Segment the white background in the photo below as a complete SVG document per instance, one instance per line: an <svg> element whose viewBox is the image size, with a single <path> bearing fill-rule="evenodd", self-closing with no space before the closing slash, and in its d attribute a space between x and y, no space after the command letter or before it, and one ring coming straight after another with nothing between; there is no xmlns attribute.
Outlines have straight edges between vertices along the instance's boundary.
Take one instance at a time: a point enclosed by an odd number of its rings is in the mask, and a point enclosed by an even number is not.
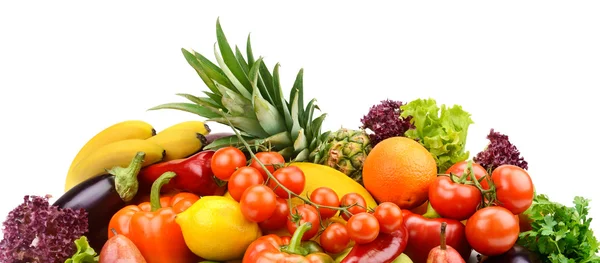
<svg viewBox="0 0 600 263"><path fill-rule="evenodd" d="M183 101L175 93L199 94L207 89L183 57L179 48L192 48L214 60L215 21L219 15L229 42L244 47L247 34L251 32L255 56L263 55L269 67L281 61L282 82L287 94L298 70L305 67L305 98L316 97L322 110L329 113L323 129L356 128L371 105L387 98L404 101L432 97L440 103L459 104L471 113L475 123L469 130L468 149L474 154L484 148L490 127L507 134L529 163L529 171L539 192L548 194L552 199L569 205L576 194L592 198L593 229L600 233L600 196L597 183L599 140L597 107L599 96L593 91L600 86L600 5L598 1L518 1L428 2L393 4L359 4L348 2L282 2L174 1L169 3L154 1L4 1L0 6L0 155L1 164L0 219L21 202L24 195L61 194L65 175L72 159L84 143L103 128L127 119L141 119L152 123L158 131L178 122L198 118L192 114L169 110L146 112L148 108L162 103ZM213 124L213 130L226 130Z"/></svg>

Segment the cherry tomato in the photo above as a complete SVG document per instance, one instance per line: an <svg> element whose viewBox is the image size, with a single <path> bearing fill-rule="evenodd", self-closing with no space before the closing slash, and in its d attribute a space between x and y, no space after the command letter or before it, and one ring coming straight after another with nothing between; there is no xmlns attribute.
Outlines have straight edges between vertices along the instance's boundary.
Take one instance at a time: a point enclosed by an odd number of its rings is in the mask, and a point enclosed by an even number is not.
<svg viewBox="0 0 600 263"><path fill-rule="evenodd" d="M459 177L463 175L468 166L468 161L463 161L456 163L446 170L446 174L451 174L451 173ZM475 175L478 180L485 176L489 175L488 174L485 168L478 164L473 162L472 165L473 171ZM483 189L489 189L489 185L488 184L487 179L483 179L480 183Z"/></svg>
<svg viewBox="0 0 600 263"><path fill-rule="evenodd" d="M251 186L263 184L264 180L262 176L259 171L254 168L250 167L244 166L235 171L229 179L227 187L230 194L235 200L239 202L244 191Z"/></svg>
<svg viewBox="0 0 600 263"><path fill-rule="evenodd" d="M517 241L519 234L519 224L517 218L513 213L504 207L496 206L492 206L480 209L471 216L468 220L465 228L465 232L467 240L474 250L486 256L494 256L502 254L508 251Z"/></svg>
<svg viewBox="0 0 600 263"><path fill-rule="evenodd" d="M238 168L246 166L247 159L243 152L235 147L230 146L216 150L211 159L211 169L215 177L226 182L231 176Z"/></svg>
<svg viewBox="0 0 600 263"><path fill-rule="evenodd" d="M346 206L355 205L347 209L352 215L347 214L348 213L340 213L342 214L342 218L347 221L351 216L357 214L361 212L366 212L366 202L364 198L359 194L355 193L350 193L343 195L340 201L340 206Z"/></svg>
<svg viewBox="0 0 600 263"><path fill-rule="evenodd" d="M482 199L481 191L474 186L470 185L452 182L449 176L438 176L430 185L428 194L429 202L436 212L444 218L454 219L460 221L468 219L477 209L481 203Z"/></svg>
<svg viewBox="0 0 600 263"><path fill-rule="evenodd" d="M496 196L499 205L506 208L516 215L517 215L527 210L532 204L534 196L534 189L532 180L527 172L523 169L514 165L501 165L492 171L492 180L496 187Z"/></svg>
<svg viewBox="0 0 600 263"><path fill-rule="evenodd" d="M346 249L350 241L350 237L346 227L340 223L335 222L331 224L321 233L320 238L320 244L323 249L327 252L332 254L336 254L341 252Z"/></svg>
<svg viewBox="0 0 600 263"><path fill-rule="evenodd" d="M348 231L349 237L353 240L358 244L362 244L369 243L376 239L379 234L380 229L379 223L376 217L372 214L366 212L362 212L352 216L347 222L346 227Z"/></svg>
<svg viewBox="0 0 600 263"><path fill-rule="evenodd" d="M272 175L276 169L274 165L282 165L286 163L283 156L277 152L259 152L255 154L255 155L258 160L264 165ZM253 157L249 166L254 168L258 170L262 175L264 180L268 179L268 175L265 171Z"/></svg>
<svg viewBox="0 0 600 263"><path fill-rule="evenodd" d="M277 181L284 186L289 190L296 194L301 194L304 189L305 185L305 176L302 170L295 166L290 166L282 168L275 171L273 175ZM278 186L274 180L270 180L268 184L275 192L280 198L288 199L289 197L288 193L282 188Z"/></svg>
<svg viewBox="0 0 600 263"><path fill-rule="evenodd" d="M383 202L378 205L374 210L373 214L379 222L380 230L381 232L389 234L400 229L403 225L403 217L401 209L399 206L391 202Z"/></svg>
<svg viewBox="0 0 600 263"><path fill-rule="evenodd" d="M280 229L286 226L287 219L290 213L290 212L287 200L280 198L276 198L276 207L271 217L259 223L259 227L264 230L275 230Z"/></svg>
<svg viewBox="0 0 600 263"><path fill-rule="evenodd" d="M319 187L312 192L310 196L310 200L315 203L319 205L329 206L334 207L339 207L340 203L339 197L335 191L328 187ZM337 210L332 209L328 208L319 208L320 215L323 220L330 218L336 214Z"/></svg>
<svg viewBox="0 0 600 263"><path fill-rule="evenodd" d="M300 204L292 209L292 215L300 217L300 220L296 223L292 221L291 215L288 215L288 219L286 223L288 231L292 236L295 231L299 225L304 224L302 223L310 222L312 225L311 229L304 233L302 240L305 241L310 239L314 237L318 233L320 226L320 221L317 213L317 209L315 207L308 204Z"/></svg>
<svg viewBox="0 0 600 263"><path fill-rule="evenodd" d="M267 219L272 216L276 208L277 203L275 194L271 189L266 186L261 184L252 186L246 189L243 194L240 201L240 205L242 214L249 220L255 222L261 222Z"/></svg>

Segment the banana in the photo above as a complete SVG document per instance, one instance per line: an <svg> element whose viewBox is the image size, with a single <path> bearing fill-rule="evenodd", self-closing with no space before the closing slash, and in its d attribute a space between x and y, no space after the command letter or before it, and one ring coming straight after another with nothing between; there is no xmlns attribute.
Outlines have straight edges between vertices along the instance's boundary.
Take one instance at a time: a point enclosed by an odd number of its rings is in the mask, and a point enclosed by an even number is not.
<svg viewBox="0 0 600 263"><path fill-rule="evenodd" d="M169 132L173 130L191 130L201 134L205 136L209 134L211 131L208 125L201 121L187 121L176 124L175 124L159 132L159 134L162 133Z"/></svg>
<svg viewBox="0 0 600 263"><path fill-rule="evenodd" d="M155 135L156 133L155 129L149 124L143 121L137 120L127 120L108 127L98 133L87 142L80 150L73 160L69 168L69 172L84 158L101 147L113 142L130 139L146 139Z"/></svg>
<svg viewBox="0 0 600 263"><path fill-rule="evenodd" d="M166 161L177 159L182 159L200 151L207 143L205 136L192 130L180 129L167 129L150 138L146 139L146 140L162 147L167 152L163 160Z"/></svg>
<svg viewBox="0 0 600 263"><path fill-rule="evenodd" d="M106 145L99 148L80 161L68 174L65 184L65 192L80 183L90 178L106 173L106 169L112 168L116 166L126 167L139 151L146 153L143 166L147 166L154 163L160 162L164 158L165 150L158 145L149 141L141 139L129 139L115 142Z"/></svg>

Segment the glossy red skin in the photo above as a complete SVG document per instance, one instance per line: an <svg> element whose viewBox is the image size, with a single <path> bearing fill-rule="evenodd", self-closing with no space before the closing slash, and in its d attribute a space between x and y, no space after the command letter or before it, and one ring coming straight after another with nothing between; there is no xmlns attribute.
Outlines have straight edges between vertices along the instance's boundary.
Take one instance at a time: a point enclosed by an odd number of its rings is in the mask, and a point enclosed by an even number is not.
<svg viewBox="0 0 600 263"><path fill-rule="evenodd" d="M506 208L516 215L520 214L527 210L532 204L534 196L534 189L532 180L527 172L523 169L517 166L511 165L503 165L496 168L492 173L492 180L496 188L496 196L498 204Z"/></svg>
<svg viewBox="0 0 600 263"><path fill-rule="evenodd" d="M335 207L339 207L340 203L339 197L335 191L328 187L320 187L311 192L310 199L313 202L320 205L327 206ZM339 211L328 208L319 208L320 215L322 219L326 219L330 218L335 215Z"/></svg>
<svg viewBox="0 0 600 263"><path fill-rule="evenodd" d="M259 227L263 230L275 230L280 229L286 226L287 220L289 213L289 206L287 200L278 197L276 200L276 207L272 215L267 219L259 223Z"/></svg>
<svg viewBox="0 0 600 263"><path fill-rule="evenodd" d="M347 229L343 224L335 222L331 224L321 233L320 238L320 242L321 246L325 251L329 253L336 254L341 252L346 249L350 241L350 237Z"/></svg>
<svg viewBox="0 0 600 263"><path fill-rule="evenodd" d="M459 177L463 175L464 171L468 166L468 161L462 161L457 163L456 163L446 170L446 174L450 174L451 173ZM483 177L487 175L488 175L486 169L484 168L480 165L476 163L472 163L472 167L476 177L478 180ZM483 189L489 189L489 186L487 182L487 179L483 179L480 183Z"/></svg>
<svg viewBox="0 0 600 263"><path fill-rule="evenodd" d="M406 249L409 242L408 230L405 225L398 230L390 234L380 233L374 241L366 244L356 244L344 258L340 263L369 263L373 262L384 263L390 263L403 253L406 253ZM416 262L420 261L413 261Z"/></svg>
<svg viewBox="0 0 600 263"><path fill-rule="evenodd" d="M471 215L475 213L482 200L482 196L480 191L475 187L476 186L452 182L449 176L439 176L430 184L428 196L429 201L434 209L441 217L458 220L460 221L468 219Z"/></svg>
<svg viewBox="0 0 600 263"><path fill-rule="evenodd" d="M131 263L147 263L139 250L131 240L126 237L122 235L116 235L109 239L102 248L102 249L99 255L99 263L108 263L121 262L118 260L125 261Z"/></svg>
<svg viewBox="0 0 600 263"><path fill-rule="evenodd" d="M305 175L301 169L295 166L289 166L276 170L273 174L277 181L284 186L289 190L297 195L301 194L304 189L305 185ZM270 180L268 184L274 191L278 196L285 199L289 199L289 194L283 188L279 187L277 183L273 180Z"/></svg>
<svg viewBox="0 0 600 263"><path fill-rule="evenodd" d="M202 151L187 158L174 160L153 164L142 169L138 176L141 192L149 193L152 183L163 174L170 171L178 174L167 184L161 187L161 192L165 193L176 191L181 191L190 192L200 196L223 195L226 190L226 186L219 186L214 179L211 167L211 161L214 151Z"/></svg>
<svg viewBox="0 0 600 263"><path fill-rule="evenodd" d="M355 206L350 207L347 209L352 215L357 214L361 212L366 212L366 202L364 198L360 195L356 193L348 193L341 197L340 202L340 206L348 206L353 205ZM347 221L352 216L348 214L340 212L343 219Z"/></svg>
<svg viewBox="0 0 600 263"><path fill-rule="evenodd" d="M293 208L292 211L293 215L297 215L302 218L296 223L291 221L291 215L288 215L288 220L286 221L286 225L289 233L293 235L298 226L304 223L309 222L314 226L319 226L320 222L316 208L314 206L307 204L300 204ZM314 237L319 231L319 227L314 227L309 230L305 232L302 238L302 242L308 240Z"/></svg>
<svg viewBox="0 0 600 263"><path fill-rule="evenodd" d="M430 219L403 209L403 215L404 223L408 230L409 237L408 244L404 253L408 256L415 262L426 262L429 252L434 248L440 245L441 222L447 222L446 233L446 244L457 250L466 262L469 258L472 250L466 238L465 227L460 221L452 219L440 218Z"/></svg>
<svg viewBox="0 0 600 263"><path fill-rule="evenodd" d="M468 242L478 252L487 256L496 256L504 253L511 249L515 244L520 233L519 229L518 216L511 213L508 209L498 206L493 206L478 210L467 222L465 231Z"/></svg>
<svg viewBox="0 0 600 263"><path fill-rule="evenodd" d="M280 237L274 234L268 234L270 235L263 236L252 242L247 249L242 260L243 263L288 263L292 262L297 263L334 263L333 259L328 255L321 252L312 253L305 256L281 252L281 247L289 244L289 237Z"/></svg>
<svg viewBox="0 0 600 263"><path fill-rule="evenodd" d="M276 165L284 165L285 161L282 155L276 152L259 152L255 154L256 158L260 160L260 161L267 169L272 175L275 171ZM262 175L264 180L268 179L268 175L258 162L252 157L249 167L252 167L258 170Z"/></svg>
<svg viewBox="0 0 600 263"><path fill-rule="evenodd" d="M264 180L262 176L259 171L254 168L245 166L247 167L241 167L233 173L228 182L227 187L229 193L233 199L239 202L245 190L252 186L257 185L263 184Z"/></svg>

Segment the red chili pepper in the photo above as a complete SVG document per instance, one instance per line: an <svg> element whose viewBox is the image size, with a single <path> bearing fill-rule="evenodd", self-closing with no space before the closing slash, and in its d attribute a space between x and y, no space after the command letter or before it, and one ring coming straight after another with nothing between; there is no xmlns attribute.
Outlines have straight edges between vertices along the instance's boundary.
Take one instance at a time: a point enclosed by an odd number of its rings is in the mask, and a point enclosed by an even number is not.
<svg viewBox="0 0 600 263"><path fill-rule="evenodd" d="M302 237L306 231L310 230L312 226L311 223L304 223L298 227L291 238L281 237L274 234L263 236L251 243L247 249L243 258L243 263L286 263L290 262L299 263L333 263L334 261L330 256L323 252L320 248L316 247L314 242L302 242Z"/></svg>
<svg viewBox="0 0 600 263"><path fill-rule="evenodd" d="M214 153L212 150L206 150L195 154L187 158L174 160L153 164L146 167L141 170L138 176L142 189L149 189L153 182L166 172L173 172L178 175L168 184L162 188L162 192L183 191L193 193L200 196L221 195L225 193L226 187L217 183L211 169L211 159Z"/></svg>
<svg viewBox="0 0 600 263"><path fill-rule="evenodd" d="M407 228L403 226L398 230L389 234L383 233L380 232L375 240L369 243L363 244L356 244L344 258L340 263L370 263L374 262L383 263L388 263L392 262L404 252L408 242L408 233Z"/></svg>
<svg viewBox="0 0 600 263"><path fill-rule="evenodd" d="M465 261L468 261L472 250L466 238L465 231L465 226L458 220L442 218L427 218L433 211L429 211L424 215L426 216L415 214L407 210L402 210L403 214L404 223L408 230L408 244L404 253L415 262L426 262L429 252L435 247L440 246L440 235L442 222L446 222L446 244L457 250Z"/></svg>

